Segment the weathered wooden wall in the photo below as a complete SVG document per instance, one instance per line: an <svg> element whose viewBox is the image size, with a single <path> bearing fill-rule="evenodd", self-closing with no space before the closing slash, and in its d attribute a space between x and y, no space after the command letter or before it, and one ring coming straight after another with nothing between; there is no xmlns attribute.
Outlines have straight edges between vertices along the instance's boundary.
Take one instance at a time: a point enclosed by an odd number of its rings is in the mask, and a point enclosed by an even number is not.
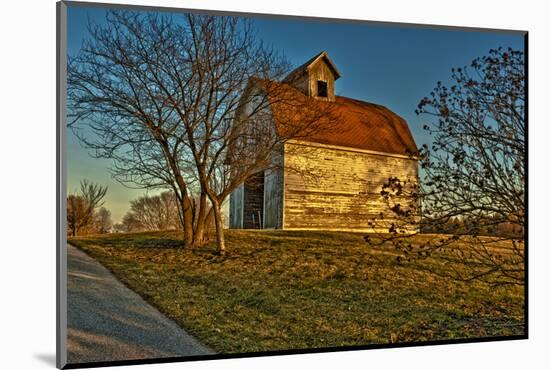
<svg viewBox="0 0 550 370"><path fill-rule="evenodd" d="M230 194L229 225L230 228L242 228L243 197L244 185L240 185Z"/></svg>
<svg viewBox="0 0 550 370"><path fill-rule="evenodd" d="M314 63L311 67L309 71L309 89L311 96L317 97L317 81L319 80L327 82L327 89L328 97L326 98L318 97L319 99L331 101L335 101L334 86L334 75L331 68L327 64L323 58Z"/></svg>
<svg viewBox="0 0 550 370"><path fill-rule="evenodd" d="M307 74L303 74L301 77L292 82L292 85L300 91L307 96L310 96L309 85L309 79Z"/></svg>
<svg viewBox="0 0 550 370"><path fill-rule="evenodd" d="M282 168L283 162L283 157L282 152L276 155L273 160L273 167L265 171L264 188L264 228L282 228L283 196L283 172Z"/></svg>
<svg viewBox="0 0 550 370"><path fill-rule="evenodd" d="M300 145L286 143L284 154L285 167L284 176L284 229L325 229L359 231L375 231L368 224L369 220L383 212L389 216L387 205L380 196L382 184L390 177L397 177L401 179L417 179L417 161L406 158L399 158L316 146L316 144ZM376 231L386 232L388 228L384 228ZM392 221L386 217L386 225Z"/></svg>

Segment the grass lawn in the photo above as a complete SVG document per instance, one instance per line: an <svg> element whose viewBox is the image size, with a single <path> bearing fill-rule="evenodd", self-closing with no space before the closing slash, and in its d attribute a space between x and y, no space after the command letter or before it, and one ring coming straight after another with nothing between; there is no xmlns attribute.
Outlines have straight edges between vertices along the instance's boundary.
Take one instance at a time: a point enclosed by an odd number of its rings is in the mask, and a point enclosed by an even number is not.
<svg viewBox="0 0 550 370"><path fill-rule="evenodd" d="M440 277L430 271L445 267L433 257L422 264L397 262L392 247L372 248L367 245L360 234L336 232L264 231L227 230L227 255L221 257L213 255L214 245L188 250L180 249L181 234L174 232L159 232L109 235L77 238L70 241L106 266L122 281L204 343L216 351L226 353L330 347L367 344L516 335L524 334L524 289L520 286L493 287L477 282L464 283Z"/></svg>

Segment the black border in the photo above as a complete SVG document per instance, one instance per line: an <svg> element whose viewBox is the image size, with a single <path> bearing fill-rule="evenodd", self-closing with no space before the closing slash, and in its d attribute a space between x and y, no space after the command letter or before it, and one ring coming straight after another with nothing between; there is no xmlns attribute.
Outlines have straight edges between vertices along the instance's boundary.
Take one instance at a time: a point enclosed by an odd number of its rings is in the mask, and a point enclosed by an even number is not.
<svg viewBox="0 0 550 370"><path fill-rule="evenodd" d="M527 335L515 335L507 337L490 337L446 340L419 342L414 342L379 344L372 344L360 346L314 348L290 350L259 352L254 352L192 356L170 357L139 360L103 361L97 362L87 362L75 364L67 364L61 369L75 369L101 367L116 366L139 365L161 364L177 362L199 361L210 360L220 360L236 358L263 357L290 355L298 355L315 353L338 352L359 351L357 350L417 347L452 344L462 344L506 341L527 339Z"/></svg>
<svg viewBox="0 0 550 370"><path fill-rule="evenodd" d="M418 347L438 345L478 343L519 340L527 339L527 335L518 335L516 336L486 337L451 340L428 341L422 342L412 342L364 345L358 346L334 347L304 349L241 353L229 354L218 354L194 356L189 356L158 358L149 359L109 361L69 364L65 365L62 369L68 369L89 368L119 366L150 364L155 364L211 360L230 359L256 357L266 357L286 355L308 354L334 352L344 352L361 350Z"/></svg>
<svg viewBox="0 0 550 370"><path fill-rule="evenodd" d="M529 155L528 136L528 101L528 40L529 32L525 30L517 30L482 28L427 24L392 22L372 21L356 19L342 19L306 16L240 12L199 9L177 8L171 7L72 1L59 1L58 7L62 5L74 7L94 7L128 9L147 11L180 12L222 15L249 16L261 18L284 19L288 18L341 23L356 23L386 26L394 26L413 28L437 28L443 30L482 32L494 32L508 34L524 34L525 103L525 175L524 188L525 210L525 232L524 319L524 334L520 335L442 340L417 342L374 344L355 346L300 349L226 354L217 354L194 356L186 356L130 360L125 360L62 364L60 360L60 353L67 348L57 348L57 367L61 369L72 369L167 363L257 357L354 351L372 349L382 349L416 347L440 345L477 343L522 340L529 339L529 320L528 281L529 277L528 258L529 249L528 206L528 177L529 172L528 159ZM57 181L59 187L61 171L59 167L60 159L64 159L63 146L60 139L58 130L57 145ZM60 47L67 40L60 40L60 36L67 33L60 30L61 24L60 13L58 10L56 25L57 29L58 63L59 69ZM59 115L61 111L61 95L66 93L60 89L60 80L57 84L57 122L64 121ZM64 332L59 324L59 308L60 302L58 281L57 333L58 347L60 334ZM57 272L58 276L64 271L58 260ZM64 214L63 209L59 208L58 223ZM58 191L57 202L59 207L61 195ZM61 248L58 235L58 253ZM58 234L62 229L58 227Z"/></svg>

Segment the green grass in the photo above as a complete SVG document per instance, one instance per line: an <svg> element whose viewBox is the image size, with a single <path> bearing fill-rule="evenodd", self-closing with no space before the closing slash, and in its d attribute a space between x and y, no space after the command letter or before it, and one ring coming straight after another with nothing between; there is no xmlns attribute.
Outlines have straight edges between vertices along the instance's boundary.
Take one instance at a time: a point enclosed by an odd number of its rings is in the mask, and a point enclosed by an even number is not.
<svg viewBox="0 0 550 370"><path fill-rule="evenodd" d="M70 241L106 266L122 281L204 343L219 352L226 353L331 347L380 343L473 338L524 334L524 292L521 286L492 287L478 282L464 283L441 277L430 271L445 268L440 260L431 259L420 264L397 262L392 247L372 248L367 245L360 234L335 232L251 231L229 230L226 235L228 255L215 257L213 245L191 250L180 249L181 235L175 232L158 232L99 236L71 239Z"/></svg>

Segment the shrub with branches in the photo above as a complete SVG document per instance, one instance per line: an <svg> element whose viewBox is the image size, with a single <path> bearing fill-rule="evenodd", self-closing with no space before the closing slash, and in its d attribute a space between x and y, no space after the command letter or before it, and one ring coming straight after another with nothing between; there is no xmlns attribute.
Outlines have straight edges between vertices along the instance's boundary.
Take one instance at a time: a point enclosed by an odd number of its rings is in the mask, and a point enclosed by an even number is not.
<svg viewBox="0 0 550 370"><path fill-rule="evenodd" d="M421 176L418 183L397 178L389 178L380 195L386 200L390 212L397 216L397 221L391 225L388 236L382 238L383 242L391 241L402 253L399 260L426 258L437 253L449 262L448 275L461 280L480 279L493 284L522 284L524 280L525 193L525 170L526 142L524 53L518 50L498 48L491 50L488 55L477 58L467 67L452 69L452 86L438 82L431 94L420 101L416 113L430 119L423 127L433 138L431 145L424 145L418 153L410 153L420 158ZM420 246L414 247L406 241L411 229L421 232L439 233ZM453 274L452 263L460 263L470 267L469 273ZM373 224L379 223L379 219L372 220Z"/></svg>

